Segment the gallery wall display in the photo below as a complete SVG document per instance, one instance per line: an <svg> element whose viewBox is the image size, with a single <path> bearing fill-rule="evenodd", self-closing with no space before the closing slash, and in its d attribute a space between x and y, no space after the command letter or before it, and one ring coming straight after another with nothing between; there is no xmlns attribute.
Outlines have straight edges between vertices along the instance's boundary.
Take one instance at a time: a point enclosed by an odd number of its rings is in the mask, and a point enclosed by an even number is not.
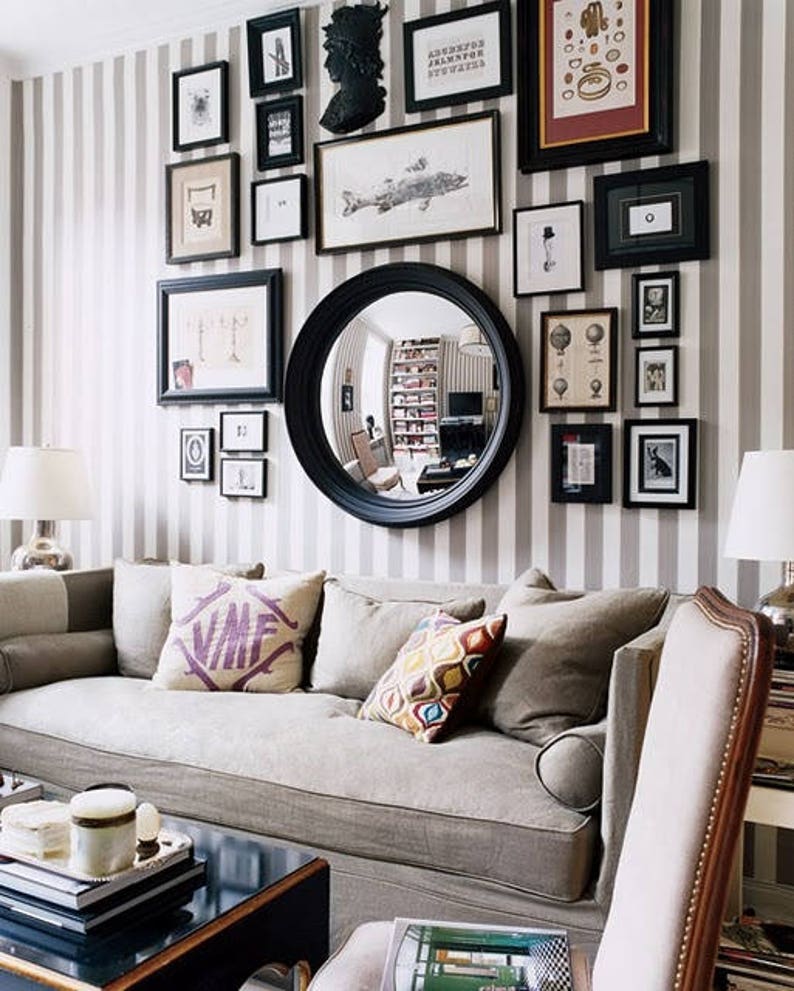
<svg viewBox="0 0 794 991"><path fill-rule="evenodd" d="M265 453L267 449L268 435L268 416L267 411L225 411L220 413L220 449L224 452L255 453Z"/></svg>
<svg viewBox="0 0 794 991"><path fill-rule="evenodd" d="M514 295L518 297L580 291L584 289L583 201L513 210L513 223Z"/></svg>
<svg viewBox="0 0 794 991"><path fill-rule="evenodd" d="M673 132L673 4L668 0L518 0L518 165L524 173L654 154L670 150Z"/></svg>
<svg viewBox="0 0 794 991"><path fill-rule="evenodd" d="M380 45L383 31L382 21L388 9L377 0L375 2L338 6L332 11L330 22L322 27L326 38L322 45L327 53L324 65L332 82L339 84L339 89L330 100L319 121L322 127L334 134L347 134L364 127L378 118L385 109L386 90L379 82L383 74L384 64L380 54Z"/></svg>
<svg viewBox="0 0 794 991"><path fill-rule="evenodd" d="M158 286L159 310L158 341L158 403L278 402L282 395L283 359L281 269L159 281Z"/></svg>
<svg viewBox="0 0 794 991"><path fill-rule="evenodd" d="M288 241L305 238L308 232L307 213L307 180L305 175L301 174L262 180L252 183L251 190L252 244L260 244Z"/></svg>
<svg viewBox="0 0 794 991"><path fill-rule="evenodd" d="M660 508L695 509L697 489L697 419L672 419L667 420L625 420L624 425L624 506L628 508Z"/></svg>
<svg viewBox="0 0 794 991"><path fill-rule="evenodd" d="M250 96L254 97L265 96L278 92L301 88L303 84L302 68L300 10L294 9L249 20L247 24L247 32Z"/></svg>
<svg viewBox="0 0 794 991"><path fill-rule="evenodd" d="M253 458L220 458L220 495L231 498L264 498L266 494L267 463L265 459Z"/></svg>
<svg viewBox="0 0 794 991"><path fill-rule="evenodd" d="M213 477L214 443L214 428L181 428L180 433L180 479L186 481L211 481Z"/></svg>
<svg viewBox="0 0 794 991"><path fill-rule="evenodd" d="M679 321L680 306L679 273L676 271L651 273L635 273L632 277L632 334L634 338L652 337L659 338L680 336Z"/></svg>
<svg viewBox="0 0 794 991"><path fill-rule="evenodd" d="M172 73L172 118L174 151L186 151L228 141L228 85L229 63L225 61L219 61Z"/></svg>
<svg viewBox="0 0 794 991"><path fill-rule="evenodd" d="M709 258L710 252L709 221L709 165L706 160L651 169L597 176L594 180L595 268L600 269L669 263Z"/></svg>
<svg viewBox="0 0 794 991"><path fill-rule="evenodd" d="M406 111L417 112L463 103L497 98L512 92L512 42L510 0L494 0L474 6L403 23Z"/></svg>
<svg viewBox="0 0 794 991"><path fill-rule="evenodd" d="M293 95L274 100L258 103L256 109L257 166L259 171L301 164L304 160L303 115L303 96Z"/></svg>
<svg viewBox="0 0 794 991"><path fill-rule="evenodd" d="M166 165L166 262L172 264L235 257L239 256L239 181L240 157L237 153Z"/></svg>
<svg viewBox="0 0 794 991"><path fill-rule="evenodd" d="M567 411L611 411L616 409L617 381L617 320L618 312L616 308L603 308L598 310L547 311L541 314L540 388L539 393L540 412Z"/></svg>
<svg viewBox="0 0 794 991"><path fill-rule="evenodd" d="M637 348L635 354L635 405L640 406L678 406L678 346L666 346Z"/></svg>
<svg viewBox="0 0 794 991"><path fill-rule="evenodd" d="M551 501L563 503L612 503L612 426L608 424L589 424L583 423L563 424L553 423L551 427Z"/></svg>
<svg viewBox="0 0 794 991"><path fill-rule="evenodd" d="M461 117L315 144L315 212L317 228L316 249L318 253L343 251L497 233L501 232L501 197L498 111L489 111Z"/></svg>

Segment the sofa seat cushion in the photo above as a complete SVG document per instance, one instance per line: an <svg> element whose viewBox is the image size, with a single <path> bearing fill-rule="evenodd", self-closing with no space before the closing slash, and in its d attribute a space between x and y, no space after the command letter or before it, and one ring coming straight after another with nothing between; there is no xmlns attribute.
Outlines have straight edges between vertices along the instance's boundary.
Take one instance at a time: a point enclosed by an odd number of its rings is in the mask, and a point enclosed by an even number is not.
<svg viewBox="0 0 794 991"><path fill-rule="evenodd" d="M533 772L534 747L483 727L464 728L444 744L427 748L394 726L355 719L358 702L320 693L278 695L235 693L161 692L144 680L111 676L62 682L0 698L0 750L11 767L73 790L101 780L121 780L165 810L345 853L484 879L557 900L570 901L580 898L591 875L598 831L593 818L562 807L544 792Z"/></svg>

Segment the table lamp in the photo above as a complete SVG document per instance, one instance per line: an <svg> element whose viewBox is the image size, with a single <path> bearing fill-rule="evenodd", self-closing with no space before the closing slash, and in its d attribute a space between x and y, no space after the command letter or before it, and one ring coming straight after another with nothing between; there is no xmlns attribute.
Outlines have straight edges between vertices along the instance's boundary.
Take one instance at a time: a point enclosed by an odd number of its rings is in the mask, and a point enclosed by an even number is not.
<svg viewBox="0 0 794 991"><path fill-rule="evenodd" d="M464 355L479 357L492 357L492 350L489 341L479 327L474 324L468 324L461 328L458 344L459 349Z"/></svg>
<svg viewBox="0 0 794 991"><path fill-rule="evenodd" d="M791 500L794 489L794 450L748 451L744 457L736 489L724 552L726 557L760 561L784 561L784 581L781 586L762 596L755 608L768 616L773 625L777 644L781 649L794 653L794 515L791 511Z"/></svg>
<svg viewBox="0 0 794 991"><path fill-rule="evenodd" d="M92 516L88 479L82 455L76 450L44 447L12 447L8 449L0 481L0 519L36 520L34 532L29 542L17 548L11 557L11 568L17 570L44 568L61 571L71 569L73 562L72 555L58 544L55 533L56 521L86 519Z"/></svg>

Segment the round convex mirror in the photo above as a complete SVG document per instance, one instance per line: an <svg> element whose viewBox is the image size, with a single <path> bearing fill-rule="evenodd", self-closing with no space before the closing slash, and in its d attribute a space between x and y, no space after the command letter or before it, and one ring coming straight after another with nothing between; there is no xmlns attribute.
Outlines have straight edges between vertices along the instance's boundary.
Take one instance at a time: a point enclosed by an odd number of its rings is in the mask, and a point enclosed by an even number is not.
<svg viewBox="0 0 794 991"><path fill-rule="evenodd" d="M301 331L292 350L286 376L285 405L289 434L301 464L318 487L340 506L363 520L390 526L424 525L446 518L476 500L503 468L514 447L523 410L524 384L520 357L513 336L498 309L481 290L460 276L434 266L402 262L369 270L338 287L316 307Z"/></svg>

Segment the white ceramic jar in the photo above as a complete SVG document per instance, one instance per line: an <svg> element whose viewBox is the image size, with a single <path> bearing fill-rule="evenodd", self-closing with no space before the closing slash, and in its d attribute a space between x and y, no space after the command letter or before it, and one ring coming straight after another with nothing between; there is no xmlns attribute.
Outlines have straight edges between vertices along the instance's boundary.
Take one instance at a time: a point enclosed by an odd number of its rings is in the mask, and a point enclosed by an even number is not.
<svg viewBox="0 0 794 991"><path fill-rule="evenodd" d="M108 787L93 789L75 795L70 801L71 827L71 864L75 870L93 877L102 877L129 868L134 862L136 850L136 799L134 793L124 789Z"/></svg>

